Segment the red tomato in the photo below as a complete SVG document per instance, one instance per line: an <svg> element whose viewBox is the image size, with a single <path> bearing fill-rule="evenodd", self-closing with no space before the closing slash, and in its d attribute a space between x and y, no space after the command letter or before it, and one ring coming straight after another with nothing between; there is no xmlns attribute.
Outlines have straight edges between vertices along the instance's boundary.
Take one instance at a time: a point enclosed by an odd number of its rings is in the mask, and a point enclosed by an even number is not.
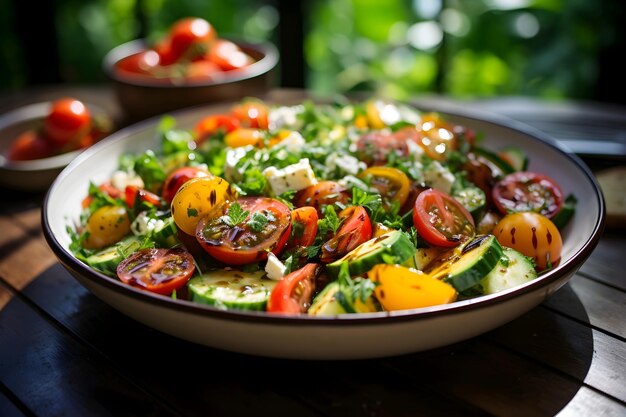
<svg viewBox="0 0 626 417"><path fill-rule="evenodd" d="M208 81L213 79L217 74L221 73L221 70L216 64L206 60L201 60L192 62L187 66L186 70L185 77L187 81Z"/></svg>
<svg viewBox="0 0 626 417"><path fill-rule="evenodd" d="M55 153L56 147L52 144L43 136L33 130L29 130L20 135L11 143L7 153L7 158L12 161L23 161L39 159L48 157Z"/></svg>
<svg viewBox="0 0 626 417"><path fill-rule="evenodd" d="M214 115L210 115L202 119L195 125L194 130L196 141L199 145L201 143L209 137L219 132L226 134L236 130L240 125L239 121L231 115L223 114L218 114Z"/></svg>
<svg viewBox="0 0 626 417"><path fill-rule="evenodd" d="M205 170L198 167L185 166L174 170L168 176L164 182L161 195L167 204L171 204L175 194L183 184L192 178L201 177L207 177L212 175Z"/></svg>
<svg viewBox="0 0 626 417"><path fill-rule="evenodd" d="M474 222L470 213L466 210L464 206L451 196L441 191L434 189L429 189L420 193L415 200L413 216L414 225L419 235L431 245L445 247L451 247L455 246L474 235Z"/></svg>
<svg viewBox="0 0 626 417"><path fill-rule="evenodd" d="M44 122L44 132L51 142L59 146L65 146L77 144L82 137L89 133L92 124L91 115L88 109L81 101L70 98L62 98L53 103L51 109Z"/></svg>
<svg viewBox="0 0 626 417"><path fill-rule="evenodd" d="M128 185L125 189L125 200L127 207L132 208L139 201L147 202L155 206L161 206L161 200L159 196L147 190L140 188L136 186Z"/></svg>
<svg viewBox="0 0 626 417"><path fill-rule="evenodd" d="M457 137L453 130L452 126L442 120L437 114L432 113L423 116L420 124L416 141L422 148L428 157L432 159L441 161L447 159L448 154L452 151L458 149Z"/></svg>
<svg viewBox="0 0 626 417"><path fill-rule="evenodd" d="M253 62L252 58L244 52L234 43L230 41L221 39L215 41L209 51L207 58L219 66L222 70L226 71L244 68Z"/></svg>
<svg viewBox="0 0 626 417"><path fill-rule="evenodd" d="M111 197L116 198L120 197L122 192L118 189L114 187L111 183L107 181L99 185L98 188L105 193ZM86 208L90 205L94 198L90 195L88 195L83 199L81 204L82 208Z"/></svg>
<svg viewBox="0 0 626 417"><path fill-rule="evenodd" d="M315 288L317 275L320 269L318 264L310 263L299 269L290 273L284 277L277 283L269 297L267 307L267 312L280 313L305 313L310 306Z"/></svg>
<svg viewBox="0 0 626 417"><path fill-rule="evenodd" d="M196 234L197 239L207 253L216 259L230 265L241 265L265 260L269 250L277 255L283 251L291 230L291 216L289 208L283 203L277 200L265 197L244 197L236 200L243 212L248 211L247 217L237 224L223 220L225 217L231 219L231 205L227 210L224 216L213 218L204 217L197 225Z"/></svg>
<svg viewBox="0 0 626 417"><path fill-rule="evenodd" d="M357 153L360 159L370 165L386 165L390 153L395 153L400 156L404 156L408 155L408 150L407 139L399 131L395 133L385 132L377 132L372 132L360 137L357 142ZM414 128L409 128L414 130Z"/></svg>
<svg viewBox="0 0 626 417"><path fill-rule="evenodd" d="M304 207L297 208L291 212L292 220L292 226L291 235L287 246L289 249L299 247L307 247L313 244L318 230L318 214L316 209L311 206L306 206Z"/></svg>
<svg viewBox="0 0 626 417"><path fill-rule="evenodd" d="M153 50L146 50L126 57L117 62L115 66L116 71L122 75L127 76L136 76L151 75L153 71L157 68L161 62L160 54Z"/></svg>
<svg viewBox="0 0 626 417"><path fill-rule="evenodd" d="M345 187L334 181L322 181L298 191L294 197L293 202L296 207L313 206L321 216L322 210L324 206L338 202L345 204L350 200L350 193Z"/></svg>
<svg viewBox="0 0 626 417"><path fill-rule="evenodd" d="M320 259L324 263L329 263L342 257L354 249L361 244L372 238L372 228L370 219L365 208L358 206L350 206L340 212L338 216L341 220L340 226L334 236L322 245Z"/></svg>
<svg viewBox="0 0 626 417"><path fill-rule="evenodd" d="M179 20L172 25L168 34L171 45L171 54L178 60L182 58L192 60L205 54L211 42L215 40L217 35L215 30L211 24L206 20L198 17L187 17Z"/></svg>
<svg viewBox="0 0 626 417"><path fill-rule="evenodd" d="M551 218L560 210L563 202L563 195L561 190L557 183L551 178L545 175L532 172L516 172L506 176L495 184L492 191L492 195L494 203L500 212L504 214L511 212L533 211L545 216Z"/></svg>
<svg viewBox="0 0 626 417"><path fill-rule="evenodd" d="M154 50L158 55L159 61L159 65L164 66L168 66L174 64L178 58L173 52L170 38L166 37L158 42L154 45Z"/></svg>
<svg viewBox="0 0 626 417"><path fill-rule="evenodd" d="M188 252L181 248L165 249L146 248L135 252L121 262L117 268L117 275L121 281L132 286L163 295L169 295L183 286L193 274L195 270L195 266L193 258Z"/></svg>
<svg viewBox="0 0 626 417"><path fill-rule="evenodd" d="M260 101L247 101L236 105L232 108L231 112L241 123L245 127L264 129L268 129L269 123L268 115L269 111L268 107Z"/></svg>

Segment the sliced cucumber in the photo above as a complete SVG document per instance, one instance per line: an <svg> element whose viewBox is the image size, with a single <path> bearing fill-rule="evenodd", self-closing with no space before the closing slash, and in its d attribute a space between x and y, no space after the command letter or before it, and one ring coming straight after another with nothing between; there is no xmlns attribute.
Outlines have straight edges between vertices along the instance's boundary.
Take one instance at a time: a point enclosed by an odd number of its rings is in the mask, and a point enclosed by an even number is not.
<svg viewBox="0 0 626 417"><path fill-rule="evenodd" d="M440 248L433 247L417 248L414 255L402 264L404 266L422 271L427 268L430 263L434 261L437 257L441 255L442 251Z"/></svg>
<svg viewBox="0 0 626 417"><path fill-rule="evenodd" d="M172 216L166 219L161 227L154 230L152 235L156 244L160 247L167 248L171 248L180 244L177 233L178 231L174 221Z"/></svg>
<svg viewBox="0 0 626 417"><path fill-rule="evenodd" d="M478 222L482 217L486 209L487 203L487 199L484 191L476 186L468 186L453 193L453 197L465 207L472 216L475 222Z"/></svg>
<svg viewBox="0 0 626 417"><path fill-rule="evenodd" d="M446 252L428 266L428 271L423 271L436 278L441 279L454 287L458 292L462 292L476 285L488 274L489 274L498 263L503 255L503 251L502 247L493 235L482 235L477 237L464 246L456 248Z"/></svg>
<svg viewBox="0 0 626 417"><path fill-rule="evenodd" d="M504 160L516 171L526 171L528 164L528 157L524 151L520 148L511 146L503 149L497 153Z"/></svg>
<svg viewBox="0 0 626 417"><path fill-rule="evenodd" d="M125 257L139 249L141 245L141 240L133 236L131 236L124 239L116 244L103 249L100 251L86 258L85 262L93 268L109 276L116 276L117 274L116 270L118 265Z"/></svg>
<svg viewBox="0 0 626 417"><path fill-rule="evenodd" d="M559 230L563 229L569 222L575 213L577 201L577 199L574 195L570 194L566 198L560 210L556 213L552 219L552 221Z"/></svg>
<svg viewBox="0 0 626 417"><path fill-rule="evenodd" d="M316 296L308 310L308 315L319 316L332 316L349 313L359 313L374 312L379 310L377 304L371 295L364 304L360 299L352 303L343 292L338 281L332 281Z"/></svg>
<svg viewBox="0 0 626 417"><path fill-rule="evenodd" d="M415 252L415 248L408 237L402 232L398 230L394 230L365 242L346 255L342 258L332 263L328 264L327 269L328 274L333 278L338 276L342 264L347 262L350 274L353 276L362 274L368 271L374 266L378 264L401 264L411 257Z"/></svg>
<svg viewBox="0 0 626 417"><path fill-rule="evenodd" d="M256 310L261 311L265 310L269 296L277 282L266 278L264 271L247 272L223 269L208 272L190 279L187 284L190 291L192 301L210 305L225 309Z"/></svg>
<svg viewBox="0 0 626 417"><path fill-rule="evenodd" d="M495 268L480 281L480 285L484 294L491 294L511 288L535 279L537 275L532 259L525 256L512 248L504 247L503 252L504 255Z"/></svg>
<svg viewBox="0 0 626 417"><path fill-rule="evenodd" d="M479 147L474 147L473 150L474 153L483 157L489 161L502 171L503 174L506 175L515 172L514 167L507 161L506 161L495 153L489 150Z"/></svg>

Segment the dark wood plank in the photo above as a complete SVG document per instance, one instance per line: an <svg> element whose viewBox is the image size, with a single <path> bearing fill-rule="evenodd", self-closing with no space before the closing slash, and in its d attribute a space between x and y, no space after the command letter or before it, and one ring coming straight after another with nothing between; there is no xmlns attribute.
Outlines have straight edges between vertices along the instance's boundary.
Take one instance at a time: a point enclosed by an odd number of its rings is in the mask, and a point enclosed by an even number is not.
<svg viewBox="0 0 626 417"><path fill-rule="evenodd" d="M597 247L585 263L579 268L581 273L598 281L607 283L626 292L626 274L624 274L624 266L626 250L626 241L623 232L619 233L616 231L606 231L599 242Z"/></svg>
<svg viewBox="0 0 626 417"><path fill-rule="evenodd" d="M0 416L5 417L24 417L26 416L15 403L0 391Z"/></svg>

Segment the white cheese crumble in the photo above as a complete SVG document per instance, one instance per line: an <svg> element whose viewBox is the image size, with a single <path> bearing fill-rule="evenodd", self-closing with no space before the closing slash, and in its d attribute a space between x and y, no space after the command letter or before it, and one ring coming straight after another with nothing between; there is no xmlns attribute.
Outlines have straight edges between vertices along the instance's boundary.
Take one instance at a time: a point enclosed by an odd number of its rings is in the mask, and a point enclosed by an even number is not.
<svg viewBox="0 0 626 417"><path fill-rule="evenodd" d="M292 131L290 134L277 144L273 147L278 148L285 148L289 152L298 152L302 150L305 146L306 142L302 135L296 131Z"/></svg>
<svg viewBox="0 0 626 417"><path fill-rule="evenodd" d="M118 170L114 172L111 178L111 185L117 189L124 191L128 185L135 186L139 188L145 188L145 185L141 177L137 175L133 172L127 172Z"/></svg>
<svg viewBox="0 0 626 417"><path fill-rule="evenodd" d="M366 164L355 157L350 155L345 154L331 153L327 158L325 162L328 172L333 173L338 169L341 172L352 175L356 175L367 168Z"/></svg>
<svg viewBox="0 0 626 417"><path fill-rule="evenodd" d="M297 115L301 113L305 110L303 105L297 105L295 106L283 106L275 108L270 111L268 116L268 120L269 130L271 131L285 127L294 127L297 123Z"/></svg>
<svg viewBox="0 0 626 417"><path fill-rule="evenodd" d="M445 167L437 161L433 161L424 167L423 175L425 183L430 186L443 192L450 194L452 186L455 181L455 176Z"/></svg>
<svg viewBox="0 0 626 417"><path fill-rule="evenodd" d="M309 158L303 158L298 163L290 165L282 169L274 167L269 167L264 170L263 174L267 179L272 191L273 195L279 195L287 191L297 191L305 188L309 186L317 184L317 180L309 162Z"/></svg>
<svg viewBox="0 0 626 417"><path fill-rule="evenodd" d="M268 278L274 280L278 281L284 277L286 271L286 267L273 253L269 252L265 269Z"/></svg>
<svg viewBox="0 0 626 417"><path fill-rule="evenodd" d="M163 228L165 224L163 220L151 218L147 216L142 211L131 224L131 229L132 233L136 236L141 236L145 235L154 230L159 230Z"/></svg>

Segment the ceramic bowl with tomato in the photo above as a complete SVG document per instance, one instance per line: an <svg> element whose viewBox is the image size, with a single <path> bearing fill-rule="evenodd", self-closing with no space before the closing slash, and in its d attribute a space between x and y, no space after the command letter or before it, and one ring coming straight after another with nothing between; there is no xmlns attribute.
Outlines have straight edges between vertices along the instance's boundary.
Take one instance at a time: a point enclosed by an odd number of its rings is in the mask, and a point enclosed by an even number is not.
<svg viewBox="0 0 626 417"><path fill-rule="evenodd" d="M0 115L0 186L27 191L42 191L48 188L56 176L81 152L110 133L113 128L113 121L102 107L67 97L56 100L29 104Z"/></svg>
<svg viewBox="0 0 626 417"><path fill-rule="evenodd" d="M113 83L116 95L127 122L133 122L181 108L222 101L235 100L248 96L262 96L274 85L274 70L278 62L279 54L275 46L269 42L253 41L223 37L215 32L206 20L198 18L184 18L173 24L167 34L155 43L150 43L145 39L138 39L119 45L106 54L103 63L103 71Z"/></svg>
<svg viewBox="0 0 626 417"><path fill-rule="evenodd" d="M575 214L562 232L563 242L559 264L536 279L500 292L441 305L393 311L383 311L325 317L305 315L268 314L261 311L228 310L187 300L181 297L167 297L133 286L98 272L76 258L70 249L72 239L66 227L68 220L78 218L81 212L81 203L90 182L104 183L117 168L119 155L157 148L159 143L159 120L150 119L119 132L81 154L55 181L45 199L43 209L43 232L48 243L62 264L79 282L107 303L124 314L149 326L182 339L216 348L254 355L283 358L312 359L357 359L383 357L417 352L465 340L496 328L534 308L565 284L575 274L597 245L604 227L605 207L599 187L591 172L579 158L567 153L552 140L526 126L509 120L456 108L449 108L437 103L422 102L420 108L439 112L448 120L483 134L485 147L516 146L523 148L529 159L528 170L545 173L558 182L565 194L574 193L579 196ZM196 107L173 113L178 128L192 128L207 115L219 115L230 107L222 104Z"/></svg>

